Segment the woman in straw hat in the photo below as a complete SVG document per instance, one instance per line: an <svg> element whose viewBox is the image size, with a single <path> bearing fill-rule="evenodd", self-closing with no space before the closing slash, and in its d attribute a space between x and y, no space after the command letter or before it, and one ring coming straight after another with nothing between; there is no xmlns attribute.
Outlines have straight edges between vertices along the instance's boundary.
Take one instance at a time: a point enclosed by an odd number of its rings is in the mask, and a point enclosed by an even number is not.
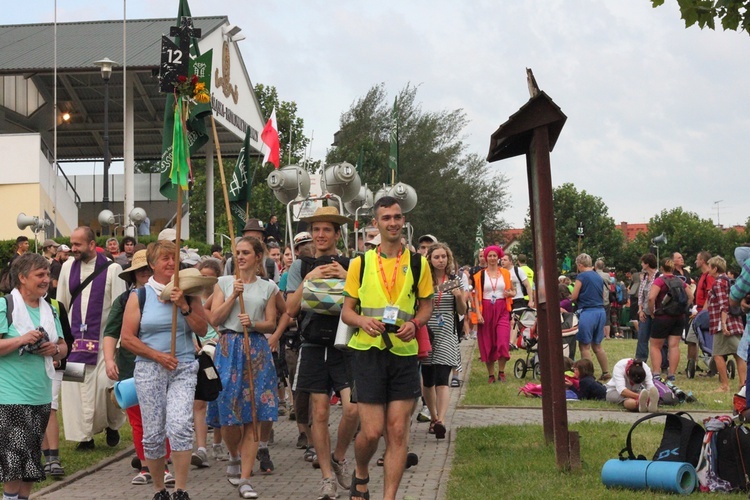
<svg viewBox="0 0 750 500"><path fill-rule="evenodd" d="M272 338L267 341L264 334L275 332L277 313L275 296L279 290L274 283L259 278L257 274L262 273L264 250L262 242L255 237L243 237L236 245L236 264L239 270L239 280L232 276L222 276L214 289L210 314L212 323L219 329L220 336L215 355L215 365L221 379L223 388L218 400L219 418L223 437L231 456L227 469L228 480L239 487L239 493L242 498L257 498L257 494L249 482L259 444L254 438L252 428L253 419L251 397L255 398L257 422L272 422L278 419L277 386L277 377L269 344L279 339ZM248 380L247 352L244 344L243 331L245 327L249 333L249 343L254 389L254 394L250 395ZM245 314L241 314L238 299L243 300Z"/></svg>
<svg viewBox="0 0 750 500"><path fill-rule="evenodd" d="M147 261L154 273L145 286L145 303L141 314L137 295L131 294L126 305L122 331L122 345L137 355L134 377L143 423L143 444L146 463L150 471L164 470L166 451L165 439L169 437L175 477L175 491L171 499L190 499L186 489L193 444L192 414L198 367L192 340L193 334L204 336L207 330L207 324L200 298L188 296L193 293L200 293L204 287L215 283L215 279L202 277L197 270L189 269L180 272L179 289L171 281L179 264L175 261L176 245L168 241L156 241L147 247ZM170 499L161 474L152 477L156 493L154 500ZM175 343L173 347L171 337L173 306L178 307L181 314L177 314ZM170 353L174 346L174 356Z"/></svg>

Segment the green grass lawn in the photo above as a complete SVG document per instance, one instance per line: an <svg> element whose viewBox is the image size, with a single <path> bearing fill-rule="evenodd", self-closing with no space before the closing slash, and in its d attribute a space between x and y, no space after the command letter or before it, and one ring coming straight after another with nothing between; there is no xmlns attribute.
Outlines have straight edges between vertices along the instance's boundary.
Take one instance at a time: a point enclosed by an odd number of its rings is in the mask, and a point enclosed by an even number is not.
<svg viewBox="0 0 750 500"><path fill-rule="evenodd" d="M447 498L460 499L512 498L517 499L588 499L675 498L674 495L649 491L634 491L619 489L606 489L601 482L601 468L606 461L617 457L618 452L623 448L630 425L610 422L601 423L585 422L571 425L571 430L579 431L582 462L582 469L570 472L560 472L555 465L553 446L545 446L542 427L537 425L511 426L500 426L481 428L462 428L458 430L455 455L452 466ZM661 439L663 424L642 424L634 434L633 447L635 452L652 456Z"/></svg>
<svg viewBox="0 0 750 500"><path fill-rule="evenodd" d="M541 398L527 398L518 394L519 388L528 382L540 383L540 380L532 378L532 373L529 368L525 378L519 379L514 376L513 367L516 359L526 359L526 350L513 351L505 369L507 379L506 383L487 384L487 369L479 359L478 347L474 350L474 354L468 387L462 405L499 406L522 406L541 407ZM692 380L678 373L676 383L684 392L692 391L697 399L697 403L686 403L672 408L684 410L715 410L731 413L733 395L739 387L739 379L729 380L733 392L721 393L714 392L719 386L718 376L710 377L697 376ZM603 345L608 357L610 369L618 360L635 355L636 340L631 340L605 340ZM596 401L578 401L569 403L570 408L604 408L611 409L616 407L608 403ZM682 343L678 372L684 371L687 357L687 345ZM594 361L598 376L599 372L598 362Z"/></svg>

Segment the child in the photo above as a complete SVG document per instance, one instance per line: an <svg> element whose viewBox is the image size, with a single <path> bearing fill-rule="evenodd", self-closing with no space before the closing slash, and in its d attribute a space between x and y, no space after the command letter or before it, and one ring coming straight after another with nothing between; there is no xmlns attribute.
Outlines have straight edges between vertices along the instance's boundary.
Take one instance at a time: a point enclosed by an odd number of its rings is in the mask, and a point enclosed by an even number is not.
<svg viewBox="0 0 750 500"><path fill-rule="evenodd" d="M606 383L606 400L616 404L622 404L627 410L635 412L654 412L658 410L659 395L658 391L654 385L651 370L643 361L630 358L626 358L619 361L612 370L612 378Z"/></svg>
<svg viewBox="0 0 750 500"><path fill-rule="evenodd" d="M594 379L594 366L592 361L586 358L582 358L575 362L573 366L575 377L578 381L578 388L577 392L579 399L601 400L605 400L607 390L605 386Z"/></svg>

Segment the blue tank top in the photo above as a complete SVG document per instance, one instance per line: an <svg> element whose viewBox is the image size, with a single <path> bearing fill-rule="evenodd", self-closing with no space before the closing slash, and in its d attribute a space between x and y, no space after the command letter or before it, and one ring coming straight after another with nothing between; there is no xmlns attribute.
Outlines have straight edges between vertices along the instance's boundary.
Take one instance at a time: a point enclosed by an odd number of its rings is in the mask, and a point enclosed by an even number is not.
<svg viewBox="0 0 750 500"><path fill-rule="evenodd" d="M139 336L142 342L152 349L166 353L170 353L171 347L172 302L163 303L159 301L156 293L150 286L145 285L146 299L141 319ZM190 362L195 360L195 349L192 341L193 333L182 314L177 313L177 326L175 354L179 362ZM138 355L136 361L153 361Z"/></svg>

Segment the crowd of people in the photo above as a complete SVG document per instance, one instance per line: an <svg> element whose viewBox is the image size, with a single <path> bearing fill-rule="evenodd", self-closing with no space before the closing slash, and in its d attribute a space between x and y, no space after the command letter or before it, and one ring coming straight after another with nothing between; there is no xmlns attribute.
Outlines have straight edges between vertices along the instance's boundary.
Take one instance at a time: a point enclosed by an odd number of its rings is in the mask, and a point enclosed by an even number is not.
<svg viewBox="0 0 750 500"><path fill-rule="evenodd" d="M188 499L190 468L226 462L226 477L241 498L259 498L251 476L275 472L269 446L273 439L273 424L283 415L296 420L301 457L320 470L320 484L303 495L332 500L345 490L350 498L369 498L370 468L382 438L386 452L374 461L384 467L384 498L396 498L404 470L419 460L408 448L413 414L439 442L447 437L446 415L452 387L461 386L460 340L475 337L489 383L506 383L505 367L514 346L511 312L535 306L534 274L523 255L511 256L496 244L480 249L474 266L459 266L449 246L429 233L418 238L415 249L403 237L405 218L396 199L386 196L374 203L372 224L358 233L351 257L342 255L343 226L353 222L334 207L321 207L303 220L306 228L285 245L275 216L268 224L249 218L230 255L215 246L208 256L177 247L175 230L166 228L147 248L131 237L109 238L101 249L90 227L75 228L68 246L47 239L40 255L28 251L28 239L20 236L10 268L12 290L0 303L0 479L4 484L3 500L27 499L33 482L63 474L56 412L61 399L65 436L81 452L95 448L94 436L103 432L110 447L120 443L119 427L129 419L135 448L133 485L152 485L155 499ZM581 358L571 365L566 384L582 398L606 400L632 411L654 411L658 403L655 380L673 381L680 365L680 342L685 338L693 368L701 344L699 317L705 317L721 391L729 391L726 357L734 356L740 385L745 386L749 336L744 324L750 290L750 247L738 247L735 257L743 272L735 279L727 275L727 261L702 251L695 260L701 276L691 277L677 251L660 262L650 253L641 256L641 270L627 272L628 283L620 283L601 261L582 253L576 259L576 272L559 277L560 312L576 312ZM614 363L611 375L603 340L620 336L619 308L628 304L638 339L634 356ZM196 399L198 354L209 353L223 388L214 402ZM138 403L123 410L111 395L114 382L129 382L134 384ZM334 442L329 425L334 404L342 406ZM79 381L62 381L70 366L82 372ZM596 381L594 360L601 372Z"/></svg>

